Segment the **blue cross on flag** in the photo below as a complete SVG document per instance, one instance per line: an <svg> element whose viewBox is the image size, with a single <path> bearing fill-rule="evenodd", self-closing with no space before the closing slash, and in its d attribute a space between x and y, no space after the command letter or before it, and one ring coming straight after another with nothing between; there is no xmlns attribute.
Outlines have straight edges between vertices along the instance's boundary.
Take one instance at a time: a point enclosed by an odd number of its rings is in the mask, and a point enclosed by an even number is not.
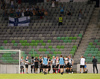
<svg viewBox="0 0 100 79"><path fill-rule="evenodd" d="M9 17L9 25L7 26L29 26L30 21L30 17L26 17L16 18Z"/></svg>

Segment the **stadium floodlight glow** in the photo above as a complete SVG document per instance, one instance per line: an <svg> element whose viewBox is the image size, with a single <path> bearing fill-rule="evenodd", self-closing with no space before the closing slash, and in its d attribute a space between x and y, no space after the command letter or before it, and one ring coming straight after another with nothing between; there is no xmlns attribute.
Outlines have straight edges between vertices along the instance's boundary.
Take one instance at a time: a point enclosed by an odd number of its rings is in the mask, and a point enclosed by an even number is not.
<svg viewBox="0 0 100 79"><path fill-rule="evenodd" d="M18 72L20 75L20 64L21 54L21 50L0 50L0 53L8 53L12 52L10 53L15 52L19 52L19 68Z"/></svg>

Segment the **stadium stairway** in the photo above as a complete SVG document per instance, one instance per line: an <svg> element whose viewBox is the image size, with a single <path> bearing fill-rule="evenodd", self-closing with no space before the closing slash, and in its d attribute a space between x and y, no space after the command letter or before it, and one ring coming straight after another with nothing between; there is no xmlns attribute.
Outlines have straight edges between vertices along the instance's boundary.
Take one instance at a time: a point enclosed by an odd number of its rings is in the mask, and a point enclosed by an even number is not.
<svg viewBox="0 0 100 79"><path fill-rule="evenodd" d="M97 26L97 22L98 18L97 20L98 14L100 9L99 8L95 8L94 12L93 13L88 26L83 37L81 42L74 56L74 61L75 63L73 67L75 68L73 68L75 72L77 68L77 63L78 65L80 61L79 61L81 56L84 55L84 54L89 42L90 42L90 40L93 35L94 32L95 34L94 30L96 30Z"/></svg>
<svg viewBox="0 0 100 79"><path fill-rule="evenodd" d="M90 40L93 35L92 33L96 33L94 31L97 27L97 22L98 18L97 20L99 9L100 8L95 8L94 12L93 13L89 24L83 37L79 47L78 48L78 49L75 55L74 56L74 61L78 63L79 63L79 58L83 55L84 55L86 49Z"/></svg>

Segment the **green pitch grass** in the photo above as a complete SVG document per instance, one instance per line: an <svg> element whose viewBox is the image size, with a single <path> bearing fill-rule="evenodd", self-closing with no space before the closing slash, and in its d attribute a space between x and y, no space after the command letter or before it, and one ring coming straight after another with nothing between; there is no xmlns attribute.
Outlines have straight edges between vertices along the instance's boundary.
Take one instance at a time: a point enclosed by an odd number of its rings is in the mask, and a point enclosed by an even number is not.
<svg viewBox="0 0 100 79"><path fill-rule="evenodd" d="M0 79L100 79L100 74L62 74L64 75L58 74L45 74L47 75L41 74L0 74Z"/></svg>

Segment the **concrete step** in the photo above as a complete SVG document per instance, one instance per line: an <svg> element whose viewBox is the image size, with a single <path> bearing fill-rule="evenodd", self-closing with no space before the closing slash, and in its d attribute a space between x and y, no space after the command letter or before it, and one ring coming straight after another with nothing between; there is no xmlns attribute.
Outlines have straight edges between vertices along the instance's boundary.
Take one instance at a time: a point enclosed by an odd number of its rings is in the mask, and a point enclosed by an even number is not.
<svg viewBox="0 0 100 79"><path fill-rule="evenodd" d="M85 33L82 39L80 46L78 48L76 53L75 54L74 58L75 60L74 61L78 63L80 62L78 61L81 56L86 52L83 51L85 51L90 41L91 37L95 36L96 34L97 21L98 19L97 20L98 14L98 13L100 9L96 8L93 13L90 21Z"/></svg>

